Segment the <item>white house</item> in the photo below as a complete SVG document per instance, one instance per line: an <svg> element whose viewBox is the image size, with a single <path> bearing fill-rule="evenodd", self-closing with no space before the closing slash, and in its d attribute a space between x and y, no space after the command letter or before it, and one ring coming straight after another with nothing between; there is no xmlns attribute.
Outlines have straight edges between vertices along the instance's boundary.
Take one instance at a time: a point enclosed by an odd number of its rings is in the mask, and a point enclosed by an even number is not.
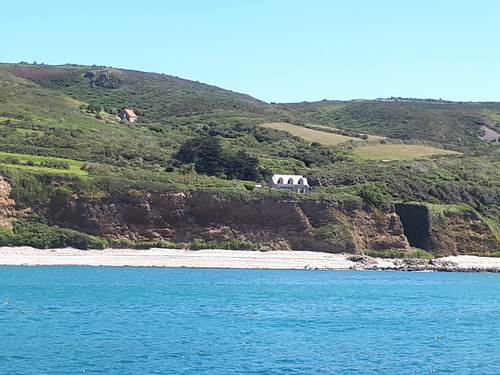
<svg viewBox="0 0 500 375"><path fill-rule="evenodd" d="M297 193L309 193L313 190L309 187L307 179L300 175L292 175L274 174L271 178L268 184L269 187L276 188L282 190L286 190L293 191Z"/></svg>
<svg viewBox="0 0 500 375"><path fill-rule="evenodd" d="M132 109L125 108L124 107L118 115L119 118L122 119L127 120L130 122L134 122L136 121L138 117L134 112Z"/></svg>

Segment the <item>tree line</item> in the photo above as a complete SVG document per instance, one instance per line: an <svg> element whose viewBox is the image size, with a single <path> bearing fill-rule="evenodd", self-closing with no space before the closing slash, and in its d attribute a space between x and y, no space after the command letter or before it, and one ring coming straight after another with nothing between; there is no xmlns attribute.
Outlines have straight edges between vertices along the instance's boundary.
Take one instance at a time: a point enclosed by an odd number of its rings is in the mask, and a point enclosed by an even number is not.
<svg viewBox="0 0 500 375"><path fill-rule="evenodd" d="M245 151L227 151L222 148L219 139L209 136L197 136L186 141L182 144L180 149L174 156L177 161L179 166L192 166L197 173L229 179L235 179L253 181L258 181L270 178L271 172L259 166L259 160ZM184 168L185 171L189 171L189 168Z"/></svg>

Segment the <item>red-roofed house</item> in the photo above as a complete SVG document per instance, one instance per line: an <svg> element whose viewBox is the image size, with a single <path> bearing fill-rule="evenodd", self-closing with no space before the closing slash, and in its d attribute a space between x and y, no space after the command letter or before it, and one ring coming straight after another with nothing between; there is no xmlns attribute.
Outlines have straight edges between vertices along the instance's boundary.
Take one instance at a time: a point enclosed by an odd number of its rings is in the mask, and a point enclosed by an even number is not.
<svg viewBox="0 0 500 375"><path fill-rule="evenodd" d="M123 108L119 114L118 117L121 119L127 120L132 123L136 121L138 117L137 116L132 109Z"/></svg>

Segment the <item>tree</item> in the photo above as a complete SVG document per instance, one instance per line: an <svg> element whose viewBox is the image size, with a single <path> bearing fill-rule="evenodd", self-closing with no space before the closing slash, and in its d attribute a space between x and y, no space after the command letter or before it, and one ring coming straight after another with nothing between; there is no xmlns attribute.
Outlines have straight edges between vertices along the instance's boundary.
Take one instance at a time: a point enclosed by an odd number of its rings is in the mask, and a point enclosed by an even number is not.
<svg viewBox="0 0 500 375"><path fill-rule="evenodd" d="M102 106L100 106L94 103L89 103L87 108L90 112L97 113L101 112L103 110Z"/></svg>
<svg viewBox="0 0 500 375"><path fill-rule="evenodd" d="M379 185L372 183L367 183L356 186L357 195L363 199L363 202L377 207L381 205L387 201L387 195L385 191L385 186L383 190Z"/></svg>
<svg viewBox="0 0 500 375"><path fill-rule="evenodd" d="M198 136L183 143L175 158L183 164L182 172L186 170L185 165L192 164L197 173L221 177L224 176L229 179L236 179L253 181L257 181L264 177L267 177L268 171L259 168L259 160L245 151L239 151L234 153L228 152L224 152L217 138L208 136Z"/></svg>
<svg viewBox="0 0 500 375"><path fill-rule="evenodd" d="M226 174L228 178L235 179L255 181L260 178L259 167L259 160L251 155L244 151L238 151L236 154L228 155L227 160Z"/></svg>
<svg viewBox="0 0 500 375"><path fill-rule="evenodd" d="M218 139L213 137L201 136L187 140L182 146L179 151L174 157L184 164L194 163L197 173L217 176L221 176L225 172L226 160L222 148Z"/></svg>

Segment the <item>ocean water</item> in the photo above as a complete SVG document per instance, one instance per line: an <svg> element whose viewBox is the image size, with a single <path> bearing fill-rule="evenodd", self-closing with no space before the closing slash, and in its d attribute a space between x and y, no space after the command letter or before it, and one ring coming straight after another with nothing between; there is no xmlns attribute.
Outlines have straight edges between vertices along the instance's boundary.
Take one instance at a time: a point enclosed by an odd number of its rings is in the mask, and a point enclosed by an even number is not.
<svg viewBox="0 0 500 375"><path fill-rule="evenodd" d="M500 374L500 274L373 272L137 268L39 266L35 267L0 267L0 374L333 374L413 374L436 373L459 374Z"/></svg>

